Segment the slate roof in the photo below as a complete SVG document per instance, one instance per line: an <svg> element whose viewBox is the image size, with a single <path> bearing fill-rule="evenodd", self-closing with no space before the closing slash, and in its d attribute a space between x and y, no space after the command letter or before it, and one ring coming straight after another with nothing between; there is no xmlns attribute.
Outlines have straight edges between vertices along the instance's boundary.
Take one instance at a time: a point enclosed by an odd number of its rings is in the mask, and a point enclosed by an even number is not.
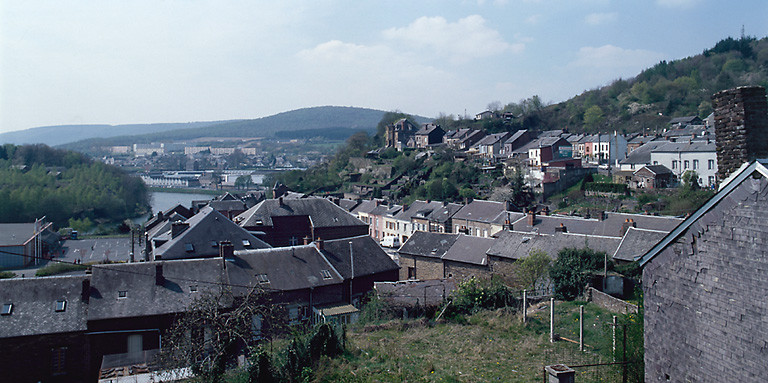
<svg viewBox="0 0 768 383"><path fill-rule="evenodd" d="M433 131L439 128L440 128L440 126L435 124L423 124L422 128L414 134L419 135L427 135L431 133Z"/></svg>
<svg viewBox="0 0 768 383"><path fill-rule="evenodd" d="M459 236L458 234L437 233L431 232L415 231L399 249L397 253L412 255L440 258L447 252Z"/></svg>
<svg viewBox="0 0 768 383"><path fill-rule="evenodd" d="M431 221L435 222L442 223L446 222L453 217L453 215L461 209L463 205L452 203L447 204L443 205L433 211L426 217Z"/></svg>
<svg viewBox="0 0 768 383"><path fill-rule="evenodd" d="M37 278L13 278L0 280L0 306L9 303L13 303L11 315L0 315L0 338L72 332L87 331L86 321L87 309L88 304L81 299L83 286L83 282L89 280L90 276L82 275L75 276L57 276ZM57 299L66 301L64 311L56 312L55 308Z"/></svg>
<svg viewBox="0 0 768 383"><path fill-rule="evenodd" d="M667 235L652 248L638 259L642 267L657 255L689 229L694 233L701 232L707 229L707 225L723 225L716 220L720 217L716 214L706 214L714 209L728 209L750 198L756 198L755 193L763 193L765 190L754 190L754 184L742 187L743 183L748 180L756 173L763 177L768 177L768 160L762 159L748 164L744 163L739 169L735 171L725 180L721 183L718 192L690 216Z"/></svg>
<svg viewBox="0 0 768 383"><path fill-rule="evenodd" d="M456 240L446 253L443 255L443 259L453 261L479 265L488 265L486 253L494 243L494 239L471 236L460 234Z"/></svg>
<svg viewBox="0 0 768 383"><path fill-rule="evenodd" d="M537 215L535 224L532 228L527 221L527 217L523 217L513 222L513 230L524 232L535 232L545 234L554 234L561 223L566 227L568 233L573 233L602 236L621 237L621 227L627 219L632 219L635 223L637 228L665 231L672 231L683 219L667 216L657 216L606 212L606 219L601 221L595 218L588 219L580 217L560 215Z"/></svg>
<svg viewBox="0 0 768 383"><path fill-rule="evenodd" d="M629 228L627 232L622 239L619 246L613 254L613 258L616 259L630 262L644 254L665 237L669 233L664 231L649 230L645 229Z"/></svg>
<svg viewBox="0 0 768 383"><path fill-rule="evenodd" d="M502 133L498 133L487 135L474 144L473 146L478 147L482 145L492 145L503 139L508 136L509 132L504 132Z"/></svg>
<svg viewBox="0 0 768 383"><path fill-rule="evenodd" d="M620 164L651 164L651 153L656 149L669 143L668 141L651 141L646 143L629 153L628 157L620 161Z"/></svg>
<svg viewBox="0 0 768 383"><path fill-rule="evenodd" d="M716 152L716 145L714 141L693 141L691 142L670 142L657 148L652 151L655 152L670 152L674 153L683 152Z"/></svg>
<svg viewBox="0 0 768 383"><path fill-rule="evenodd" d="M665 166L663 165L647 165L642 168L634 172L636 173L643 169L644 168L656 175L667 174L672 174L672 171Z"/></svg>
<svg viewBox="0 0 768 383"><path fill-rule="evenodd" d="M101 265L93 267L88 314L88 320L95 320L136 317L169 314L183 312L204 291L218 291L222 284L228 283L222 258L198 259ZM156 276L157 266L161 266L164 279L162 285L156 284ZM119 291L125 291L126 297L119 298ZM193 292L193 287L197 287L197 292Z"/></svg>
<svg viewBox="0 0 768 383"><path fill-rule="evenodd" d="M552 259L556 259L559 251L564 248L569 247L573 247L582 248L586 246L594 250L605 252L610 255L614 254L621 240L620 238L600 236L593 236L568 233L542 234L513 231L503 231L496 234L497 237L487 253L489 255L511 259L522 259L527 257L532 250L541 250L548 254Z"/></svg>
<svg viewBox="0 0 768 383"><path fill-rule="evenodd" d="M381 247L374 239L367 235L362 235L355 237L324 241L324 249L322 253L325 257L342 276L346 279L351 277L349 243L352 242L352 250L354 257L354 264L355 278L366 276L388 271L399 270L399 267Z"/></svg>
<svg viewBox="0 0 768 383"><path fill-rule="evenodd" d="M505 203L493 201L474 200L462 208L452 217L457 220L465 220L490 223L499 217L500 214L506 213L506 207Z"/></svg>
<svg viewBox="0 0 768 383"><path fill-rule="evenodd" d="M282 199L282 205L279 199L268 199L263 201L236 217L236 221L240 219L239 226L248 227L257 226L257 221L261 221L264 226L272 226L272 217L295 216L309 216L313 226L317 228L322 227L334 227L355 226L366 225L348 212L328 200L321 198L308 198L306 199Z"/></svg>
<svg viewBox="0 0 768 383"><path fill-rule="evenodd" d="M420 216L426 218L433 211L437 209L442 207L442 202L434 201L427 202L427 201L417 200L407 206L407 208L396 213L393 215L396 219L410 222L411 219L416 216Z"/></svg>
<svg viewBox="0 0 768 383"><path fill-rule="evenodd" d="M211 201L208 205L218 211L241 211L246 210L246 203L240 200L224 199L226 200L215 200Z"/></svg>
<svg viewBox="0 0 768 383"><path fill-rule="evenodd" d="M219 255L219 246L213 246L212 242L230 241L233 245L235 250L241 250L247 248L242 241L248 241L251 248L270 248L268 244L254 236L209 206L205 206L198 214L184 222L189 223L189 228L174 238L170 238L170 234L165 236L170 240L153 251L155 256L159 255L164 259L178 259L208 257L214 257ZM192 251L188 251L188 245L192 245Z"/></svg>
<svg viewBox="0 0 768 383"><path fill-rule="evenodd" d="M356 215L359 213L369 213L375 208L378 206L374 200L363 200L362 202L353 208L350 212Z"/></svg>
<svg viewBox="0 0 768 383"><path fill-rule="evenodd" d="M234 285L233 290L237 295L247 293L249 289L241 286L257 287L275 291L290 291L343 283L343 278L327 259L320 254L314 244L306 245L254 250L235 251L234 261L227 261L227 272L230 282ZM266 274L267 283L260 283L256 276ZM327 270L328 274L324 278L322 270Z"/></svg>
<svg viewBox="0 0 768 383"><path fill-rule="evenodd" d="M669 123L670 125L677 124L688 124L693 122L697 120L700 120L698 116L685 116L683 117L678 117L671 119Z"/></svg>
<svg viewBox="0 0 768 383"><path fill-rule="evenodd" d="M0 246L16 246L24 243L33 238L35 229L35 223L2 223L0 226Z"/></svg>

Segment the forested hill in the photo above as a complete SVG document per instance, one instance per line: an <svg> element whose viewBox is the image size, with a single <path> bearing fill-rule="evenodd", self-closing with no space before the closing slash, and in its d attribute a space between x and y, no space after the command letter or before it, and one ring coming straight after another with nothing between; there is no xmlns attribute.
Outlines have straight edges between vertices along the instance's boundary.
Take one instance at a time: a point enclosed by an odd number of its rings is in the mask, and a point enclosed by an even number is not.
<svg viewBox="0 0 768 383"><path fill-rule="evenodd" d="M588 91L564 102L548 106L528 113L527 122L545 129L556 129L567 128L572 132L618 131L635 132L662 126L672 117L697 115L704 118L712 111L710 96L718 91L744 85L759 85L768 87L768 38L756 39L749 36L737 39L729 38L720 41L713 48L705 50L702 54L674 61L662 61L631 79L620 79L607 86Z"/></svg>
<svg viewBox="0 0 768 383"><path fill-rule="evenodd" d="M149 196L147 188L139 178L128 174L116 167L92 160L83 154L50 148L44 145L30 145L18 146L7 144L0 147L0 222L34 222L36 218L46 216L46 220L53 222L57 228L67 226L71 219L98 222L121 222L125 219L137 216L147 211L149 207Z"/></svg>
<svg viewBox="0 0 768 383"><path fill-rule="evenodd" d="M182 129L141 135L130 135L108 138L96 138L67 144L60 147L72 150L87 152L94 147L157 142L179 141L190 140L206 137L268 137L282 132L297 131L339 130L375 132L376 126L381 119L385 112L380 110L350 107L325 106L321 107L304 108L257 119L230 121L199 128ZM426 117L417 119L426 122Z"/></svg>

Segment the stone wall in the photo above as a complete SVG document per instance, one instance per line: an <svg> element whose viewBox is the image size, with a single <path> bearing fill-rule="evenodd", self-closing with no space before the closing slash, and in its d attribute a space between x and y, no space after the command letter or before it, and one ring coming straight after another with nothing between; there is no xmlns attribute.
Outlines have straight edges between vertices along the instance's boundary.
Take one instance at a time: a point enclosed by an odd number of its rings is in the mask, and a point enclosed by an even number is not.
<svg viewBox="0 0 768 383"><path fill-rule="evenodd" d="M748 177L733 191L694 223L671 244L643 266L645 359L645 381L694 381L731 382L760 381L765 375L768 364L768 301L765 294L768 289L768 225L764 219L768 214L768 180L764 177Z"/></svg>
<svg viewBox="0 0 768 383"><path fill-rule="evenodd" d="M768 105L766 98L765 88L757 86L740 87L719 92L712 96L715 122L718 179L723 180L745 162L749 162L755 159L768 157Z"/></svg>
<svg viewBox="0 0 768 383"><path fill-rule="evenodd" d="M624 314L631 313L638 313L638 306L614 297L608 294L602 292L590 286L587 291L587 300L614 313Z"/></svg>
<svg viewBox="0 0 768 383"><path fill-rule="evenodd" d="M399 253L400 261L400 280L408 280L408 268L411 267L415 268L415 278L421 280L425 280L440 279L444 278L444 267L441 259L416 256Z"/></svg>
<svg viewBox="0 0 768 383"><path fill-rule="evenodd" d="M445 265L445 273L446 277L455 279L459 281L473 277L482 278L490 278L490 272L488 266L470 264L452 261L444 261Z"/></svg>

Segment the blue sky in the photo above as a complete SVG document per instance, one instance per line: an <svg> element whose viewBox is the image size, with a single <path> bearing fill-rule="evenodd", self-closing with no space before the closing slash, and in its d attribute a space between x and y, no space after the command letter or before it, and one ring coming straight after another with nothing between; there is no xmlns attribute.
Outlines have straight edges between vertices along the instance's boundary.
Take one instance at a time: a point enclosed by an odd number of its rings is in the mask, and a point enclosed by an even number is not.
<svg viewBox="0 0 768 383"><path fill-rule="evenodd" d="M515 102L535 94L547 101L558 102L621 77L628 78L661 60L672 60L700 53L724 37L739 37L743 25L746 34L760 38L768 35L768 1L662 0L637 1L615 0L326 1L224 1L220 0L48 1L0 1L0 132L63 124L111 124L198 121L262 117L302 107L329 105L354 106L399 111L426 116L476 114L492 102Z"/></svg>

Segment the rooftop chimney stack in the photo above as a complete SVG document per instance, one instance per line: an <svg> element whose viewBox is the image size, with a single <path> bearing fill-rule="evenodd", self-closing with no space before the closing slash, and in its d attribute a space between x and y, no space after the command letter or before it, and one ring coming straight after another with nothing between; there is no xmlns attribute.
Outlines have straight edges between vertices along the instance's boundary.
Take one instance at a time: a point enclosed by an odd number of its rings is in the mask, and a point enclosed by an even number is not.
<svg viewBox="0 0 768 383"><path fill-rule="evenodd" d="M529 226L533 227L535 224L536 218L536 214L534 210L532 209L528 211L527 218L527 222Z"/></svg>
<svg viewBox="0 0 768 383"><path fill-rule="evenodd" d="M715 93L712 97L712 104L714 111L718 179L723 180L740 167L743 163L752 161L758 158L768 158L768 105L765 88L760 86L744 86Z"/></svg>
<svg viewBox="0 0 768 383"><path fill-rule="evenodd" d="M163 263L158 263L160 264L156 264L155 268L156 272L155 273L156 281L156 285L161 286L164 284L165 280L163 273Z"/></svg>
<svg viewBox="0 0 768 383"><path fill-rule="evenodd" d="M557 227L555 228L555 232L566 233L567 233L567 229L565 225L561 222L559 227Z"/></svg>
<svg viewBox="0 0 768 383"><path fill-rule="evenodd" d="M622 224L621 233L622 238L626 233L630 227L635 228L636 228L636 221L635 223L633 219L625 219L625 222Z"/></svg>
<svg viewBox="0 0 768 383"><path fill-rule="evenodd" d="M222 258L226 259L230 259L234 258L234 247L231 241L228 241L224 240L226 241L221 241L219 244L219 254Z"/></svg>
<svg viewBox="0 0 768 383"><path fill-rule="evenodd" d="M324 241L320 238L318 236L317 240L314 241L314 243L317 249L321 251L324 250Z"/></svg>

